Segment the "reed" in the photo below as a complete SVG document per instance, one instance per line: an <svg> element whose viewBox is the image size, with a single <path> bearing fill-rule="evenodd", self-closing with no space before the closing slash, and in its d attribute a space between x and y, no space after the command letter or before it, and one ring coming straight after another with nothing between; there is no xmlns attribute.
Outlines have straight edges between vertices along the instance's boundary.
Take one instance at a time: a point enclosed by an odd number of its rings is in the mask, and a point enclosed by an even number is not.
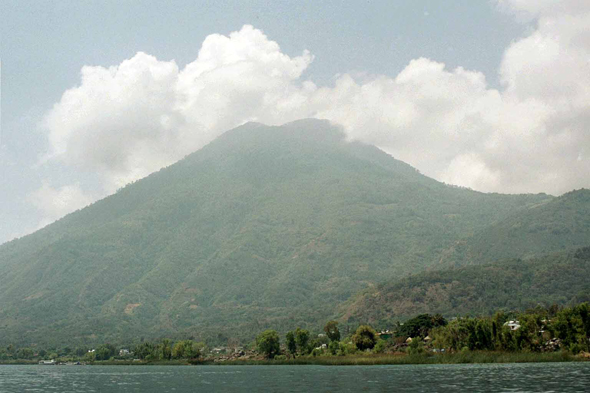
<svg viewBox="0 0 590 393"><path fill-rule="evenodd" d="M583 359L566 352L534 353L518 352L520 353L506 352L476 351L442 354L430 354L408 355L399 354L391 355L360 355L338 356L322 356L316 357L308 356L291 359L269 360L236 360L217 363L206 363L208 364L231 365L353 365L393 365L416 364L456 364L479 363L523 363L546 362L584 361Z"/></svg>

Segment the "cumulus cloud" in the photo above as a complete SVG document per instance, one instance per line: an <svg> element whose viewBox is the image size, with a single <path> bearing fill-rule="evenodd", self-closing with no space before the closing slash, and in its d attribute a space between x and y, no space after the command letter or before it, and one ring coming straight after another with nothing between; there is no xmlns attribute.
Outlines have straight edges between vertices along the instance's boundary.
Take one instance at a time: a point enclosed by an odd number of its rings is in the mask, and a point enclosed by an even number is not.
<svg viewBox="0 0 590 393"><path fill-rule="evenodd" d="M246 26L227 37L216 34L208 36L203 43L196 60L180 70L174 61L161 61L144 53L138 53L132 58L110 68L85 66L82 70L80 85L65 92L62 98L46 116L44 124L48 130L52 151L47 159L60 160L66 164L97 171L103 178L108 193L175 161L209 142L225 131L250 119L257 119L263 114L274 122L273 114L280 110L282 118L294 119L298 116L285 114L298 93L297 80L313 58L307 51L294 59L280 52L279 45L251 26Z"/></svg>
<svg viewBox="0 0 590 393"><path fill-rule="evenodd" d="M536 18L542 16L560 14L568 14L573 15L583 13L588 11L588 2L585 0L496 0L501 9L509 12L513 12L522 17Z"/></svg>
<svg viewBox="0 0 590 393"><path fill-rule="evenodd" d="M28 201L43 214L43 218L39 224L38 229L43 227L71 212L84 207L93 201L92 197L84 193L78 184L69 185L57 188L53 188L49 184L45 183L39 189L28 195Z"/></svg>
<svg viewBox="0 0 590 393"><path fill-rule="evenodd" d="M225 131L250 120L271 124L279 124L305 117L323 118L341 124L351 138L374 144L439 180L484 191L563 193L573 188L590 187L590 32L590 2L584 1L498 0L499 7L516 14L525 13L535 20L535 28L526 36L515 41L506 49L500 71L501 89L490 89L482 72L460 68L449 70L441 63L425 58L412 60L396 77L378 76L358 80L348 74L338 76L333 86L320 87L301 76L314 59L307 51L294 58L282 53L279 45L250 25L227 36L213 34L205 39L195 61L181 69L172 61L162 61L142 52L114 67L83 67L79 86L67 91L45 118L44 125L48 131L53 153L46 159L95 171L102 176L106 193L175 161L206 144ZM78 188L80 201L90 201Z"/></svg>

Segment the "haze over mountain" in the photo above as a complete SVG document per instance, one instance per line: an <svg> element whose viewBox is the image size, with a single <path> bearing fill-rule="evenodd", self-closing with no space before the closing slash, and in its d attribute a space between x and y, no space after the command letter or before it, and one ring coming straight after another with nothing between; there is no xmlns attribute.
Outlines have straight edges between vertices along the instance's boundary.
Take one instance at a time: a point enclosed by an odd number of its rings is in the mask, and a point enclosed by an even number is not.
<svg viewBox="0 0 590 393"><path fill-rule="evenodd" d="M581 189L564 194L560 197L519 212L495 223L477 234L463 244L459 243L455 246L455 251L452 258L456 260L460 255L465 258L467 263L479 263L490 262L499 258L526 257L590 244L590 190Z"/></svg>
<svg viewBox="0 0 590 393"><path fill-rule="evenodd" d="M558 196L573 189L590 188L589 120L590 74L588 69L590 1L504 0L452 2L440 7L431 0L403 2L388 1L339 3L309 2L294 7L290 2L251 1L205 7L199 2L180 2L179 6L83 2L63 0L58 8L45 2L0 1L0 43L6 81L3 87L2 135L0 143L0 243L28 233L94 201L114 193L116 189L171 164L215 139L226 131L253 119L272 126L307 117L326 119L342 125L350 138L374 145L437 180L486 192L520 193L545 192ZM26 34L20 34L24 26L35 27Z"/></svg>
<svg viewBox="0 0 590 393"><path fill-rule="evenodd" d="M516 231L525 239L510 257L532 255L540 247L543 252L584 245L589 231L587 190L556 199L547 195L513 195L487 194L446 185L422 175L410 166L369 145L347 142L341 129L321 120L301 120L275 128L252 122L227 132L195 153L31 235L0 246L0 342L130 342L143 337L212 337L221 342L230 337L248 339L265 327L287 330L297 325L316 326L332 316L337 306L358 292L376 284L435 268L477 262L470 259L473 255L489 260L506 256L501 247L486 248L481 245L500 228L516 220L542 226L549 210L574 223L562 223L571 231ZM456 245L474 242L468 253ZM494 241L505 242L499 234Z"/></svg>

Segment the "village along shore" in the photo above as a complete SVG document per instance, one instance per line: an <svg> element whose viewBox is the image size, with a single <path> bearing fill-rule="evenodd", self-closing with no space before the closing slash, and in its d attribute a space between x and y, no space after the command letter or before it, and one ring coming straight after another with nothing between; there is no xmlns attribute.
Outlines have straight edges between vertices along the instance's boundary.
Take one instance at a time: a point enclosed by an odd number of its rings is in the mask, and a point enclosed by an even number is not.
<svg viewBox="0 0 590 393"><path fill-rule="evenodd" d="M570 307L537 308L519 313L496 312L492 317L466 317L447 319L440 315L423 314L385 330L377 331L369 325L361 325L350 335L342 338L336 321L328 321L319 335L300 328L287 332L283 341L277 331L270 329L260 333L254 342L245 345L225 346L209 348L205 343L188 340L175 341L164 339L153 342L143 342L131 348L104 344L94 348L34 348L9 345L0 349L0 364L85 365L206 365L214 364L237 365L347 365L495 363L590 361L590 304L583 303Z"/></svg>

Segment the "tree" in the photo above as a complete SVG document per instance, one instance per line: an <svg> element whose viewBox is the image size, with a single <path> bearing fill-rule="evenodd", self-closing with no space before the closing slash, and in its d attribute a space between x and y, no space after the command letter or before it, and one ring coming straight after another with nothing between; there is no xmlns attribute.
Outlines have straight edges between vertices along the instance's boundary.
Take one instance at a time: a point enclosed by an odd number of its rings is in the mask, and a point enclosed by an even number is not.
<svg viewBox="0 0 590 393"><path fill-rule="evenodd" d="M328 349L332 355L336 355L338 352L340 348L340 343L337 341L331 341L329 345L328 344Z"/></svg>
<svg viewBox="0 0 590 393"><path fill-rule="evenodd" d="M310 336L309 331L305 329L302 329L298 327L295 332L295 340L298 348L301 353L307 353L308 351L308 344Z"/></svg>
<svg viewBox="0 0 590 393"><path fill-rule="evenodd" d="M20 359L31 359L33 356L33 350L29 348L20 348L17 353L17 357Z"/></svg>
<svg viewBox="0 0 590 393"><path fill-rule="evenodd" d="M383 353L387 350L389 345L387 344L391 343L391 340L387 340L382 339L378 340L373 350L374 353Z"/></svg>
<svg viewBox="0 0 590 393"><path fill-rule="evenodd" d="M559 312L552 322L552 330L554 330L558 338L562 339L562 345L571 351L577 353L584 349L590 350L590 307L587 302L571 308L565 308Z"/></svg>
<svg viewBox="0 0 590 393"><path fill-rule="evenodd" d="M191 340L184 340L176 343L175 344L172 349L172 357L177 359L184 358L192 359L197 358L201 356L201 349L205 345L201 343L195 343Z"/></svg>
<svg viewBox="0 0 590 393"><path fill-rule="evenodd" d="M180 359L185 357L185 350L186 346L184 341L179 341L174 344L174 345L172 349L172 357L176 359Z"/></svg>
<svg viewBox="0 0 590 393"><path fill-rule="evenodd" d="M411 355L415 355L422 354L425 352L424 345L421 339L417 337L411 341L408 347L408 353Z"/></svg>
<svg viewBox="0 0 590 393"><path fill-rule="evenodd" d="M170 360L172 356L172 354L171 343L169 339L163 339L161 345L161 356L163 360Z"/></svg>
<svg viewBox="0 0 590 393"><path fill-rule="evenodd" d="M562 345L567 349L575 348L577 341L578 326L582 325L581 320L576 314L572 308L565 308L559 312L552 322L553 328L558 338L562 340Z"/></svg>
<svg viewBox="0 0 590 393"><path fill-rule="evenodd" d="M376 342L376 333L374 329L367 325L361 325L356 331L352 338L353 343L355 344L358 349L362 351L367 349L371 349L375 346Z"/></svg>
<svg viewBox="0 0 590 393"><path fill-rule="evenodd" d="M116 348L111 344L107 343L107 344L100 345L96 350L95 352L95 356L96 360L107 360L114 356L116 352Z"/></svg>
<svg viewBox="0 0 590 393"><path fill-rule="evenodd" d="M145 359L152 359L154 358L156 353L156 349L152 343L148 342L143 342L135 347L134 350L135 356L140 359L144 360Z"/></svg>
<svg viewBox="0 0 590 393"><path fill-rule="evenodd" d="M583 341L585 342L587 351L590 351L590 303L584 303L577 306L576 308L581 319L582 323L582 333ZM588 254L590 252L590 247L586 248Z"/></svg>
<svg viewBox="0 0 590 393"><path fill-rule="evenodd" d="M274 330L269 329L263 332L257 337L256 342L258 350L266 355L267 358L272 359L275 355L279 353L280 349L280 341L278 333Z"/></svg>
<svg viewBox="0 0 590 393"><path fill-rule="evenodd" d="M447 325L447 321L439 314L434 315L426 314L421 314L407 321L397 330L396 334L399 336L411 337L415 337L419 336L423 338L427 336L432 328L434 328Z"/></svg>
<svg viewBox="0 0 590 393"><path fill-rule="evenodd" d="M297 351L297 347L295 337L293 331L290 331L286 333L286 342L288 351L294 356L295 356Z"/></svg>
<svg viewBox="0 0 590 393"><path fill-rule="evenodd" d="M338 322L332 320L327 323L324 328L324 331L330 340L331 341L340 341L340 337L341 337L338 327Z"/></svg>
<svg viewBox="0 0 590 393"><path fill-rule="evenodd" d="M188 357L191 358L197 358L201 357L202 354L208 351L208 349L205 343L203 342L197 342L192 344L191 353Z"/></svg>

